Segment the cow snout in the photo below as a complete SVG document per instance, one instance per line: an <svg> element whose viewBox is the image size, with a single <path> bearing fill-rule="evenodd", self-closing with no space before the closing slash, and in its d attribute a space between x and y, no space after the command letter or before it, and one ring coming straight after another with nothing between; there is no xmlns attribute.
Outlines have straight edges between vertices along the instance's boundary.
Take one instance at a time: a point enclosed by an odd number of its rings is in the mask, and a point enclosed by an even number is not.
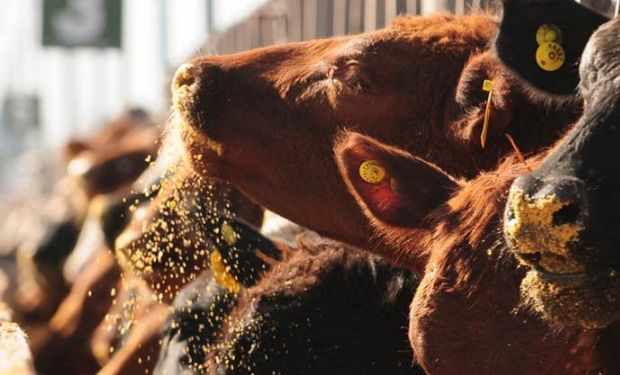
<svg viewBox="0 0 620 375"><path fill-rule="evenodd" d="M190 89L196 82L198 74L198 68L191 64L187 63L180 66L175 73L174 77L172 81L172 89L173 93L177 93L179 91Z"/></svg>
<svg viewBox="0 0 620 375"><path fill-rule="evenodd" d="M516 179L510 190L504 221L504 233L511 250L520 261L529 266L545 272L559 274L580 273L584 271L583 263L578 261L575 252L585 228L584 223L588 214L588 210L585 190L582 183L573 179L550 178L546 181L527 175Z"/></svg>
<svg viewBox="0 0 620 375"><path fill-rule="evenodd" d="M178 68L173 78L171 85L173 109L185 123L196 128L203 128L205 122L211 123L214 118L221 112L221 107L226 104L228 99L224 91L226 82L228 82L224 71L220 65L214 61L197 59L191 63L184 64Z"/></svg>

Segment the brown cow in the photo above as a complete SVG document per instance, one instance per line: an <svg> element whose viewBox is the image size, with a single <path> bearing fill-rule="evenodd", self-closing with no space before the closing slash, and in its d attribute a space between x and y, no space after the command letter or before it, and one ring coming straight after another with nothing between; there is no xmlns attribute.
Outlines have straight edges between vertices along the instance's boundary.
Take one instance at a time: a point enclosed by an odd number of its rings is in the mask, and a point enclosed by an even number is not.
<svg viewBox="0 0 620 375"><path fill-rule="evenodd" d="M510 133L525 153L549 144L579 111L579 104L557 106L532 96L501 66L488 47L497 30L496 23L487 16L434 16L399 18L388 28L366 34L269 47L231 55L197 57L178 71L173 84L176 114L171 121L172 135L180 138L187 151L187 158L199 174L227 179L257 202L291 220L327 236L362 246L368 246L368 222L360 213L341 181L330 155L334 136L343 128L354 129L399 146L436 164L455 176L472 178L480 170L492 168L511 148L503 133ZM491 116L486 148L481 148L480 141L488 95L481 87L487 78L494 81L490 106Z"/></svg>
<svg viewBox="0 0 620 375"><path fill-rule="evenodd" d="M221 216L239 217L255 226L261 226L263 209L243 196L240 192L225 181L213 181L202 178L191 171L187 171L163 179L157 183L160 188L155 197L136 207L133 213L127 213L131 218L127 227L121 231L115 243L117 258L125 270L143 278L162 301L168 303L172 301L179 290L194 279L203 271L209 268L210 253L226 244L221 221Z"/></svg>
<svg viewBox="0 0 620 375"><path fill-rule="evenodd" d="M620 325L597 331L578 328L559 329L546 323L522 303L519 286L526 273L508 253L501 229L501 216L510 184L514 179L539 163L542 157L531 158L524 164L515 157L508 157L496 171L485 173L468 182L460 182L434 166L404 151L380 143L368 137L353 133L343 137L336 147L338 163L347 185L373 224L380 244L395 258L406 258L403 263L414 265L424 274L411 304L409 336L417 360L429 374L611 374L620 371L619 353ZM371 183L365 181L360 174L360 166L372 159L382 178Z"/></svg>
<svg viewBox="0 0 620 375"><path fill-rule="evenodd" d="M55 188L51 198L43 208L44 224L39 233L35 233L19 247L18 256L21 272L20 311L31 314L38 311L40 316L47 318L55 310L58 304L68 291L67 287L73 280L65 280L62 269L67 258L76 246L82 227L89 213L89 204L97 195L110 193L128 188L135 179L148 165L147 157L156 153L159 131L144 112L140 110L131 110L122 116L109 122L99 133L86 142L70 141L65 150L68 176L64 177Z"/></svg>
<svg viewBox="0 0 620 375"><path fill-rule="evenodd" d="M74 234L70 241L57 230L53 231L62 235L53 236L34 255L34 263L55 277L56 285L71 287L69 294L51 320L48 329L48 336L33 347L35 354L35 363L38 370L44 373L59 372L65 374L97 371L98 365L91 353L88 345L92 332L103 318L112 302L110 291L118 281L120 271L104 241L101 215L106 211L107 199L102 198L104 194L123 194L148 165L148 159L154 157L158 146L159 131L142 111L131 111L125 115L110 123L98 134L87 142L72 141L67 147L69 181L73 182L72 188L75 193L83 192L88 206L81 211L75 210L80 220L70 227ZM63 366L57 366L58 358L64 358ZM80 349L69 351L73 347ZM66 290L55 286L62 291Z"/></svg>

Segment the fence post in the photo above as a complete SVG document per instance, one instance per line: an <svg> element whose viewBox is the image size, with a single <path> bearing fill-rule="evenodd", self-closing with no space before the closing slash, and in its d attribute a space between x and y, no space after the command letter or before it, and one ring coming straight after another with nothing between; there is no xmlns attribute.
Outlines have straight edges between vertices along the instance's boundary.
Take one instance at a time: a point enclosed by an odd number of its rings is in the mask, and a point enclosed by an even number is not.
<svg viewBox="0 0 620 375"><path fill-rule="evenodd" d="M364 0L349 0L348 19L348 28L347 32L350 34L355 34L359 33L363 31L364 13Z"/></svg>
<svg viewBox="0 0 620 375"><path fill-rule="evenodd" d="M303 21L302 17L303 7L303 0L288 0L288 33L289 41L298 41L302 40L303 34L302 35Z"/></svg>
<svg viewBox="0 0 620 375"><path fill-rule="evenodd" d="M377 29L377 7L378 5L377 0L365 0L364 5L364 28L363 26L364 31L368 31Z"/></svg>
<svg viewBox="0 0 620 375"><path fill-rule="evenodd" d="M303 8L302 14L303 18L302 24L303 30L302 40L308 40L316 38L317 32L317 0L304 0L302 4Z"/></svg>
<svg viewBox="0 0 620 375"><path fill-rule="evenodd" d="M334 0L333 23L333 35L345 35L347 30L347 0Z"/></svg>

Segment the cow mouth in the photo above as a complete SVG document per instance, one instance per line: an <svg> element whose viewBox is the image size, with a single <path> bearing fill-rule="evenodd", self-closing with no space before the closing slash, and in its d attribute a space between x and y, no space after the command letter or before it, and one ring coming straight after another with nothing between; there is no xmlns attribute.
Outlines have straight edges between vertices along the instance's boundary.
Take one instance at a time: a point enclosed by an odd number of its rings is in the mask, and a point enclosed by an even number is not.
<svg viewBox="0 0 620 375"><path fill-rule="evenodd" d="M563 255L555 253L543 251L527 253L520 253L509 240L509 245L514 255L521 263L537 272L540 276L550 280L565 281L576 280L585 276L585 265L581 262L568 255Z"/></svg>
<svg viewBox="0 0 620 375"><path fill-rule="evenodd" d="M540 279L548 283L553 283L559 285L574 285L586 282L590 275L585 272L563 273L550 272L541 267L537 266L539 267L534 267L534 271Z"/></svg>
<svg viewBox="0 0 620 375"><path fill-rule="evenodd" d="M620 303L620 278L616 270L604 269L593 271L570 273L555 273L546 271L542 269L532 268L526 275L521 284L522 299L526 305L542 316L545 320L554 326L563 327L579 327L587 329L600 329L608 326L620 319L620 311L617 307Z"/></svg>

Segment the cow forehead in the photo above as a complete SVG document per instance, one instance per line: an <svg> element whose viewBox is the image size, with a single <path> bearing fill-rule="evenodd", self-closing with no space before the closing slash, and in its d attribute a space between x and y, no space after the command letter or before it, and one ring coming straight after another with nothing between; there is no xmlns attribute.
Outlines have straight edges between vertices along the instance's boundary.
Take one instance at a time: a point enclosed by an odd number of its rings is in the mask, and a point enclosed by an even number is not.
<svg viewBox="0 0 620 375"><path fill-rule="evenodd" d="M593 87L600 80L613 84L614 87L620 87L620 18L617 17L601 26L591 37L584 50L581 61L580 68L581 88L587 90Z"/></svg>

